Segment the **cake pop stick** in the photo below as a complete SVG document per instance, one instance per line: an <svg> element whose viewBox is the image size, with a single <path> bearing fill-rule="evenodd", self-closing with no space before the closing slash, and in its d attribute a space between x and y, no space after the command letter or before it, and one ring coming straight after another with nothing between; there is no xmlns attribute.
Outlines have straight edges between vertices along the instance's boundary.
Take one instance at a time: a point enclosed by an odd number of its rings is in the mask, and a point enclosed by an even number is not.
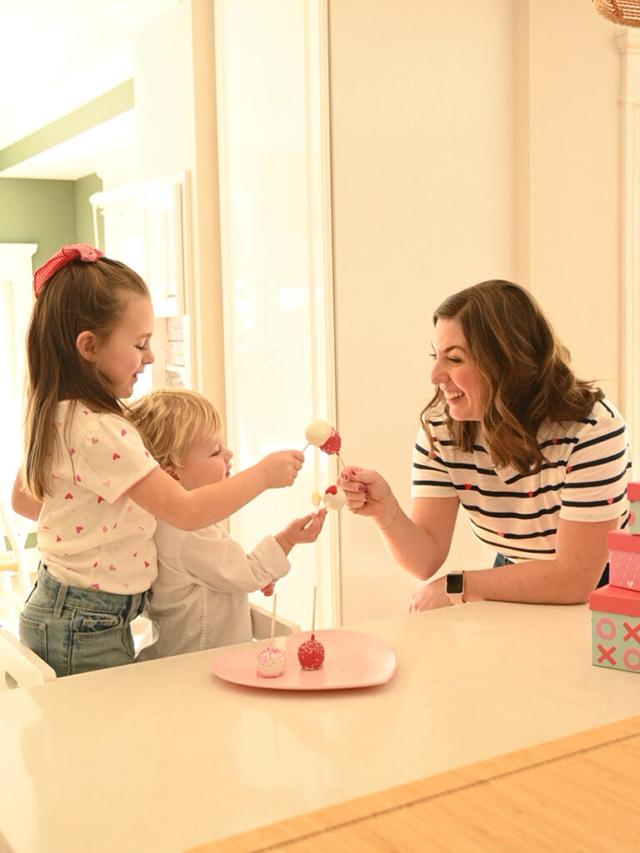
<svg viewBox="0 0 640 853"><path fill-rule="evenodd" d="M284 671L286 663L285 655L283 650L274 645L274 639L277 601L277 595L274 593L273 600L270 634L270 643L258 653L257 660L257 675L261 677L270 678L281 676Z"/></svg>
<svg viewBox="0 0 640 853"><path fill-rule="evenodd" d="M277 594L273 594L272 614L271 619L270 638L271 642L273 641L275 629L276 610L277 602Z"/></svg>

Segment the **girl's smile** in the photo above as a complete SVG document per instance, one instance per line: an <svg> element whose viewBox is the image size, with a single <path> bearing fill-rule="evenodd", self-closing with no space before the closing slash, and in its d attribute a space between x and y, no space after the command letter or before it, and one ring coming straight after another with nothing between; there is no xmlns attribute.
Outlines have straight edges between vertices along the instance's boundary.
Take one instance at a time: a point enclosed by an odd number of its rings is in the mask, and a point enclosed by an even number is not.
<svg viewBox="0 0 640 853"><path fill-rule="evenodd" d="M153 328L153 310L150 300L144 297L132 296L118 325L106 341L98 346L96 363L101 373L109 380L117 397L124 398L131 396L137 379L147 365L155 361L150 345L150 341Z"/></svg>

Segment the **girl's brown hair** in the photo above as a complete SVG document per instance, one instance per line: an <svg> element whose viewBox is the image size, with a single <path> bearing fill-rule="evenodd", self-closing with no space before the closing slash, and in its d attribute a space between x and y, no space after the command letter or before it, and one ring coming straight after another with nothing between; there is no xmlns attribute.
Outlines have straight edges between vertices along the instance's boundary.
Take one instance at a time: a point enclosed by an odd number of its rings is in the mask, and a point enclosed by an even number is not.
<svg viewBox="0 0 640 853"><path fill-rule="evenodd" d="M76 339L81 332L91 330L103 343L113 333L133 296L150 298L147 286L138 274L120 262L102 257L91 263L75 260L58 270L45 284L33 307L27 335L28 382L25 439L26 446L24 479L27 489L40 501L49 490L52 461L57 450L54 420L58 404L62 400L81 401L95 411L122 414L122 407L111 386L94 364L85 360L77 350Z"/></svg>
<svg viewBox="0 0 640 853"><path fill-rule="evenodd" d="M491 280L472 286L447 298L433 314L434 325L440 319L454 319L459 322L467 342L470 356L476 364L487 391L487 403L482 421L453 421L443 393L439 388L421 413L421 421L434 452L434 444L429 425L429 418L443 416L454 444L468 453L472 450L481 423L484 442L494 462L500 466L509 464L521 473L539 470L545 459L537 443L538 430L544 421L559 423L585 419L597 401L603 399L603 392L592 383L577 379L569 365L569 352L559 341L537 303L525 289L509 281Z"/></svg>
<svg viewBox="0 0 640 853"><path fill-rule="evenodd" d="M173 388L156 390L145 395L128 407L127 417L140 433L147 449L163 469L171 465L181 466L188 451L196 444L207 439L209 435L220 432L222 427L220 417L216 409L202 394L186 389Z"/></svg>

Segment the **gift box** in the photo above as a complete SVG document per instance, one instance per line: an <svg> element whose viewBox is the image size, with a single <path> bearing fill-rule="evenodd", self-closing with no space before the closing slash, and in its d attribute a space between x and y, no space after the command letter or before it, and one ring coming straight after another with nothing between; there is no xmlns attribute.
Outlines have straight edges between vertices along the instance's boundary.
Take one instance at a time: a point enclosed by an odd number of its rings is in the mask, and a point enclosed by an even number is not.
<svg viewBox="0 0 640 853"><path fill-rule="evenodd" d="M590 593L589 604L592 614L592 663L597 666L636 672L640 672L640 595L636 592L610 585L606 585Z"/></svg>
<svg viewBox="0 0 640 853"><path fill-rule="evenodd" d="M608 535L609 559L609 579L610 585L634 591L640 594L640 536L624 531L610 531Z"/></svg>
<svg viewBox="0 0 640 853"><path fill-rule="evenodd" d="M634 534L640 534L640 483L636 482L630 482L627 487L627 495L629 502L629 523L628 530Z"/></svg>

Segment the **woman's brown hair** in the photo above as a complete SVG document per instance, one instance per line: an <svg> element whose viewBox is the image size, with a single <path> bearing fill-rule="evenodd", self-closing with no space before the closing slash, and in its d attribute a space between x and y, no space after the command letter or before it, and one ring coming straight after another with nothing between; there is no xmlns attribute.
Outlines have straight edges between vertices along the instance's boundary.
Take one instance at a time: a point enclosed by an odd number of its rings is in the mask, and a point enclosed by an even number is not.
<svg viewBox="0 0 640 853"><path fill-rule="evenodd" d="M482 421L453 421L443 393L439 388L421 413L421 421L434 451L433 439L429 425L429 418L443 416L454 444L467 452L472 451L481 424L484 443L494 462L500 466L509 464L521 473L538 470L545 460L536 438L543 421L557 423L578 421L587 417L596 402L604 397L603 392L592 383L577 379L569 365L569 352L556 337L550 324L534 299L524 288L508 281L492 280L472 286L447 298L433 314L434 326L439 319L454 319L459 322L467 342L470 356L476 364L487 391L487 402Z"/></svg>
<svg viewBox="0 0 640 853"><path fill-rule="evenodd" d="M52 460L57 451L54 421L58 404L62 400L81 401L95 411L122 414L122 407L111 386L95 365L81 357L76 345L78 334L89 329L102 341L106 341L113 332L125 311L130 297L137 296L150 298L147 286L138 274L120 262L102 257L91 264L75 259L57 271L45 284L33 307L27 335L28 382L25 433L26 454L23 478L28 491L41 501L49 489Z"/></svg>

